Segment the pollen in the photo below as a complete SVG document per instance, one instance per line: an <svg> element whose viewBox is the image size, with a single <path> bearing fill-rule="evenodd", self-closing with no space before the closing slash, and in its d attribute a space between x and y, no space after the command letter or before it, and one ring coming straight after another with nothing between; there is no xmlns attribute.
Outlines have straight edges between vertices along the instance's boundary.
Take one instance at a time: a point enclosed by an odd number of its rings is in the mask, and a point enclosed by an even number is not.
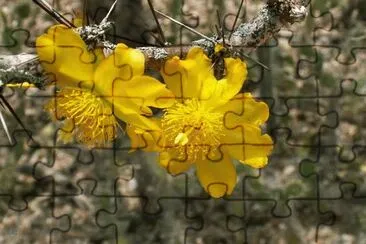
<svg viewBox="0 0 366 244"><path fill-rule="evenodd" d="M210 111L196 99L190 99L181 103L177 103L171 107L165 110L162 120L162 128L165 136L167 149L177 149L179 153L179 157L183 159L187 159L190 161L194 161L199 158L203 159L206 157L210 150L216 149L220 144L220 139L223 135L223 114Z"/></svg>
<svg viewBox="0 0 366 244"><path fill-rule="evenodd" d="M113 114L112 108L106 101L87 90L68 88L63 88L57 92L57 96L46 105L45 109L53 115L55 119L62 119L66 121L60 135L62 140L69 143L71 133L75 136L76 140L90 147L103 146L112 141L116 138L118 123Z"/></svg>

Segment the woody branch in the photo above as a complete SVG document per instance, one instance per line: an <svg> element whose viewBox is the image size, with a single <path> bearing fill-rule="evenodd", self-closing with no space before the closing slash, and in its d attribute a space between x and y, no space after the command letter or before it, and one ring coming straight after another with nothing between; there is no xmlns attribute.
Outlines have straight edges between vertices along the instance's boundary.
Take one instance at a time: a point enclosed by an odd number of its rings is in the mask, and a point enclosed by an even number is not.
<svg viewBox="0 0 366 244"><path fill-rule="evenodd" d="M241 49L245 48L254 49L278 32L283 26L303 21L307 15L307 11L302 0L268 0L267 4L263 7L255 17L246 23L241 23L233 32L230 36L226 36L213 42L206 39L201 39L194 41L189 45L182 47L167 46L165 47L139 47L146 57L147 67L159 68L163 61L172 56L186 54L192 46L199 46L204 49L209 56L214 52L215 43L225 43L228 50L228 54L232 56L240 56ZM18 55L0 55L0 65L9 68L18 68L19 63L23 63L29 60L34 60L37 56L34 54L20 54ZM29 63L33 64L36 62L31 62Z"/></svg>

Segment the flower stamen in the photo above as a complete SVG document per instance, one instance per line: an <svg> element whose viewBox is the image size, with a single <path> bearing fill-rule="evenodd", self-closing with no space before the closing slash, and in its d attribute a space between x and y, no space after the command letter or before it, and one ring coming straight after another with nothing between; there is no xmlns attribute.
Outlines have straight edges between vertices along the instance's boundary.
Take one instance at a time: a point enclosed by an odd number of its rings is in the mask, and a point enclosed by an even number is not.
<svg viewBox="0 0 366 244"><path fill-rule="evenodd" d="M46 110L56 115L56 118L61 118L66 120L66 123L61 134L61 139L65 141L70 141L70 134L75 134L77 140L91 147L96 146L103 146L107 143L113 141L116 137L118 123L113 114L111 107L102 99L89 91L70 88L63 88L57 93L57 97L46 105ZM70 122L74 125L72 131L70 131Z"/></svg>
<svg viewBox="0 0 366 244"><path fill-rule="evenodd" d="M163 132L166 136L166 143L168 148L177 149L179 152L179 156L184 158L188 156L188 160L193 161L199 158L205 158L209 150L217 148L220 144L220 139L223 134L223 114L213 112L208 110L196 99L185 100L185 103L177 103L173 106L167 109L164 114L162 120L162 126Z"/></svg>

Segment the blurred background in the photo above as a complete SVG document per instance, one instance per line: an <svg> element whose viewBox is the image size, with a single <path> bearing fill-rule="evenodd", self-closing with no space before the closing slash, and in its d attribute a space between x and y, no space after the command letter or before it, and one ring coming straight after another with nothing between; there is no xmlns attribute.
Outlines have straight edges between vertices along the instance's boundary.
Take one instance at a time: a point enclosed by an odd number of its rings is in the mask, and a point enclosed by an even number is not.
<svg viewBox="0 0 366 244"><path fill-rule="evenodd" d="M90 150L76 143L64 144L57 141L59 125L52 122L43 108L53 93L53 89L5 89L3 93L25 125L27 134L10 114L6 114L6 120L15 142L10 145L4 131L0 128L0 243L195 243L199 244L216 243L366 243L366 164L366 105L366 70L364 66L366 59L366 0L312 0L307 4L309 15L304 22L284 27L275 37L248 55L271 68L267 70L251 60L247 59L249 74L242 91L249 91L268 104L271 110L270 120L263 130L270 134L276 143L267 168L257 170L237 163L238 183L232 195L224 199L210 199L200 186L193 170L175 177L168 175L156 162L156 154L140 152L129 153L129 141L122 131L117 142L109 147ZM30 0L0 0L0 54L35 53L34 40L56 22ZM215 26L222 22L227 33L231 31L240 0L153 0L155 8L207 35L215 34ZM156 43L157 27L145 0L120 0L110 19L116 23L108 38L115 42L124 42L131 46L143 46ZM168 42L178 45L200 38L165 19L159 19ZM67 0L55 0L48 2L70 19L83 12L83 2ZM88 0L86 8L91 19L97 23L103 19L113 1ZM243 23L254 17L265 1L246 0L238 20ZM217 9L220 14L220 22L217 16Z"/></svg>

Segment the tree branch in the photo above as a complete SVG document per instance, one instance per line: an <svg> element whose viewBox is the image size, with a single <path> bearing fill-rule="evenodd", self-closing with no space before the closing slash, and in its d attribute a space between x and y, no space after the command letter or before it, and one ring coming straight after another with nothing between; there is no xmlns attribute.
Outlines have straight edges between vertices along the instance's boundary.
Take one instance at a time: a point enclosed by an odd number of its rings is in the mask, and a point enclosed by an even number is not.
<svg viewBox="0 0 366 244"><path fill-rule="evenodd" d="M260 10L256 17L247 23L241 23L232 34L229 40L226 36L224 41L221 37L221 39L216 39L219 44L225 43L227 48L227 56L240 56L240 49L245 48L254 49L278 32L283 26L303 21L307 15L307 11L302 0L268 0L267 4ZM192 46L199 46L205 50L210 58L214 52L215 43L205 39L195 40L191 45L176 47L178 46L158 47L142 47L136 48L143 52L146 58L146 66L152 68L159 69L165 60L170 57L175 55L184 56ZM28 59L32 65L34 63L34 59L38 56L29 54L27 55L22 54L18 55L0 56L0 65L7 67L17 67L21 59L26 64Z"/></svg>

